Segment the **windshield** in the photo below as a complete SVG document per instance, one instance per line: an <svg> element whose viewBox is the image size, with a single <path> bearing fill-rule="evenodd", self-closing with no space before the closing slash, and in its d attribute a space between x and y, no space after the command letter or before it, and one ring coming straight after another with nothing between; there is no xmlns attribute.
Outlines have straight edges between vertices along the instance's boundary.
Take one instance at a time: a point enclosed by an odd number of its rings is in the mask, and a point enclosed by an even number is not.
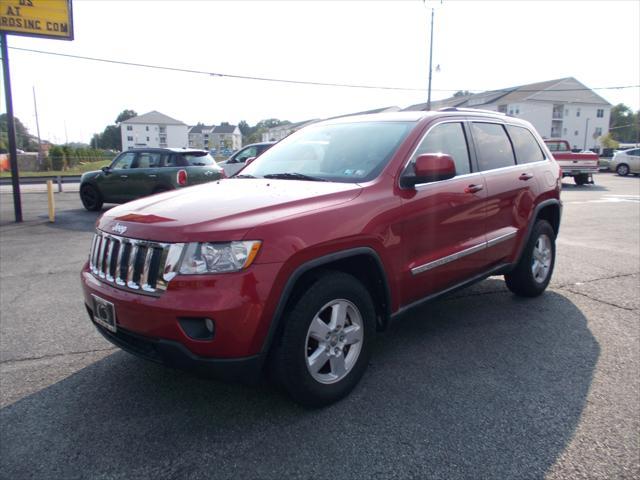
<svg viewBox="0 0 640 480"><path fill-rule="evenodd" d="M189 165L194 166L205 166L212 165L216 163L209 153L205 152L191 152L182 154L184 159L186 160Z"/></svg>
<svg viewBox="0 0 640 480"><path fill-rule="evenodd" d="M359 122L307 127L283 140L265 152L252 163L242 170L242 178L258 177L308 180L318 180L354 183L369 181L379 174L408 133L414 127L414 122Z"/></svg>

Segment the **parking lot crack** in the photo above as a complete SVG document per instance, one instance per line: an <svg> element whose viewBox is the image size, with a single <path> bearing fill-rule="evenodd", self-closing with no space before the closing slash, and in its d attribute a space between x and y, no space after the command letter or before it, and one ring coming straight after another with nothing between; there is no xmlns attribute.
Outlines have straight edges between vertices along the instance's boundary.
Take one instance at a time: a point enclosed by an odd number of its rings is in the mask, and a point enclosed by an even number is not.
<svg viewBox="0 0 640 480"><path fill-rule="evenodd" d="M9 366L21 363L23 362L34 361L49 359L60 357L79 355L112 351L118 350L118 347L111 347L107 348L95 349L83 351L68 352L56 354L52 354L35 357L30 357L0 361L0 365L5 366Z"/></svg>
<svg viewBox="0 0 640 480"><path fill-rule="evenodd" d="M583 292L578 291L567 287L559 288L559 289L567 291L587 298L602 304L614 307L628 311L635 311L638 309L618 305L614 303L608 302L592 296Z"/></svg>

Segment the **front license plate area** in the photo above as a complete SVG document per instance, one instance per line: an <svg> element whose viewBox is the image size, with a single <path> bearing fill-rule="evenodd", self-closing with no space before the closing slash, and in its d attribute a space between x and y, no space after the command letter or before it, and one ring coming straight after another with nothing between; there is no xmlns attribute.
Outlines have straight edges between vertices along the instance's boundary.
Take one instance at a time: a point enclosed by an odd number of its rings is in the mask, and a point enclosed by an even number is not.
<svg viewBox="0 0 640 480"><path fill-rule="evenodd" d="M116 322L116 316L114 304L99 297L92 294L94 306L93 311L93 317L95 322L113 332L117 331Z"/></svg>

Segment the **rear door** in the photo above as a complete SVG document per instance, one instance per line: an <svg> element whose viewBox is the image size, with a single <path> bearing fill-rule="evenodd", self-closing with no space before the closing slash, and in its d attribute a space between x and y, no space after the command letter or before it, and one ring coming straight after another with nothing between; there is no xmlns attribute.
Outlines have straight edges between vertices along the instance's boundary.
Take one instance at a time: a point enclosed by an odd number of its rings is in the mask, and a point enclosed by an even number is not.
<svg viewBox="0 0 640 480"><path fill-rule="evenodd" d="M456 176L451 179L420 184L407 191L403 200L403 233L407 268L403 275L403 303L408 304L463 281L483 270L485 262L484 251L486 243L484 206L487 194L483 175L472 169L466 130L462 121L446 121L430 128L412 155L404 174L411 174L414 162L418 155L429 153L444 153L452 156L456 164Z"/></svg>
<svg viewBox="0 0 640 480"><path fill-rule="evenodd" d="M504 261L512 255L518 243L519 236L524 234L533 208L538 189L536 176L539 172L534 163L530 165L523 161L522 165L517 164L513 146L504 124L495 121L470 121L472 135L475 147L478 166L484 177L487 189L486 214L487 249L485 254L488 264L497 264ZM509 127L520 150L530 132ZM540 150L538 158L544 161L544 156ZM523 160L525 150L523 146L522 150Z"/></svg>

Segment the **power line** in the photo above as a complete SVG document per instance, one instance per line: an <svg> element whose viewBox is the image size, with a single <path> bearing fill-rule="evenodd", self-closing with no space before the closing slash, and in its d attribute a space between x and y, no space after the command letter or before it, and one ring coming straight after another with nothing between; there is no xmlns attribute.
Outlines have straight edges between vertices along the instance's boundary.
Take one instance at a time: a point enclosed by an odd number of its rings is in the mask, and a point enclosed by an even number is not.
<svg viewBox="0 0 640 480"><path fill-rule="evenodd" d="M322 86L352 88L387 90L424 92L428 89L402 87L382 86L338 83L307 81L232 74L191 69L139 63L93 57L84 56L15 47L8 47L13 50L85 60L136 67L203 75L218 77L223 77L248 80L272 82L292 84ZM627 85L623 86L614 86L587 88L561 89L545 89L544 92L568 92L602 90L613 90L633 88L640 88L640 85ZM520 89L518 87L486 91L486 93L516 92L540 92L540 89ZM467 89L431 89L434 91L446 92L469 91L468 87ZM479 93L485 90L476 89Z"/></svg>

